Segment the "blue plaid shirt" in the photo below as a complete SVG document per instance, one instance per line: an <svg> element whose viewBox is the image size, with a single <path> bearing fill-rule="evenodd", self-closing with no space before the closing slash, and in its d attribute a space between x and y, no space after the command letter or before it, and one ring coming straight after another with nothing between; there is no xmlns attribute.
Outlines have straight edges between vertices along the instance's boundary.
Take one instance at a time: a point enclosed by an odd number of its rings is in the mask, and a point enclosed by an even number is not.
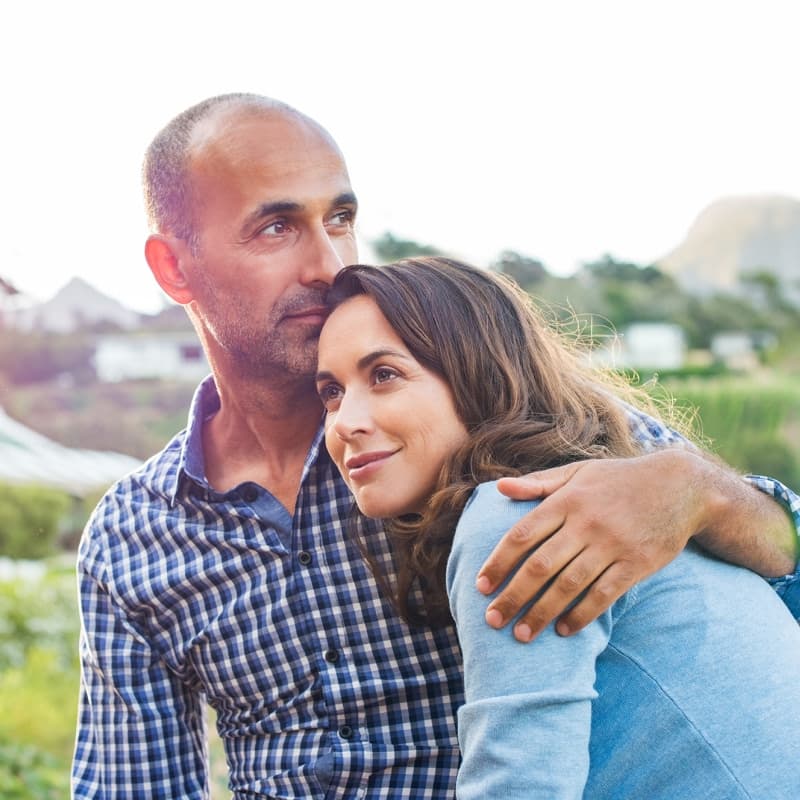
<svg viewBox="0 0 800 800"><path fill-rule="evenodd" d="M78 563L82 619L82 692L73 778L74 798L207 798L208 792L204 713L206 701L215 708L228 762L233 798L453 798L459 757L455 711L463 701L460 653L454 629L413 629L396 617L343 528L353 502L322 444L321 430L307 457L294 519L263 487L247 482L226 493L215 492L205 479L201 441L201 424L218 410L219 400L210 378L197 389L186 433L179 434L163 451L112 488L95 511L82 540ZM631 413L631 423L639 438L651 448L673 441L675 435L648 419ZM800 499L776 482L759 477L757 485L786 502L800 528ZM369 532L375 552L388 552L381 529Z"/></svg>

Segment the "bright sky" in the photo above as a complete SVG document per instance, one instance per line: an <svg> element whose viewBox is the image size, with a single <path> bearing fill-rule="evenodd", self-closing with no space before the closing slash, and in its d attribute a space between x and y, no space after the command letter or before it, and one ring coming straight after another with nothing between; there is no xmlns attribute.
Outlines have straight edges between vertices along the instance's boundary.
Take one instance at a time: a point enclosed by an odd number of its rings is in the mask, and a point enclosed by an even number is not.
<svg viewBox="0 0 800 800"><path fill-rule="evenodd" d="M800 198L800 7L795 0L546 0L430 0L323 2L140 0L134 3L35 1L6 4L0 16L0 65L3 95L0 205L3 243L0 274L43 300L76 275L139 310L156 311L163 302L141 255L146 231L138 177L142 155L152 136L175 114L207 96L232 91L261 92L289 102L324 124L343 148L361 204L360 235L367 242L385 231L441 247L483 265L508 248L539 259L562 275L605 252L645 264L679 244L696 215L712 201L726 194L778 193Z"/></svg>

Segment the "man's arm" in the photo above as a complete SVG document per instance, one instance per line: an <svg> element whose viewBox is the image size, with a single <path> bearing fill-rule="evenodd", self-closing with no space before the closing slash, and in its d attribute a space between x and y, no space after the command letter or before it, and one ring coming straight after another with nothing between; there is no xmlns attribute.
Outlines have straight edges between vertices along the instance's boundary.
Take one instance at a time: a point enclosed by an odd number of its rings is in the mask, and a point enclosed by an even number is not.
<svg viewBox="0 0 800 800"><path fill-rule="evenodd" d="M208 797L204 713L200 697L186 690L112 600L102 559L90 544L82 547L78 565L81 612L81 686L77 737L72 774L72 795L75 800L149 799L156 797L201 799Z"/></svg>
<svg viewBox="0 0 800 800"><path fill-rule="evenodd" d="M762 478L763 488L776 485L785 492L788 509L764 491L757 490L728 468L688 448L666 448L636 458L586 461L502 482L499 488L518 500L546 497L540 505L510 530L481 569L477 586L484 594L492 591L531 548L542 543L488 608L486 621L495 628L507 624L536 593L547 587L535 604L515 623L515 636L528 641L578 599L559 621L557 630L563 635L574 633L593 620L634 584L669 563L693 536L712 553L771 577L794 570L800 500L776 483ZM796 500L796 522L788 512ZM602 507L597 505L597 497L605 498Z"/></svg>

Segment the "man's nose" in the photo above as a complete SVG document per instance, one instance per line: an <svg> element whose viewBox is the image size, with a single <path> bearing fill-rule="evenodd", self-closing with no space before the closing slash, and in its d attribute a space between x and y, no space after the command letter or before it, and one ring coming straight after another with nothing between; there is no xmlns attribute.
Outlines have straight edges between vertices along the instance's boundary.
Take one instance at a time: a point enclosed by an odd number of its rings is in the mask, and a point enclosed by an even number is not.
<svg viewBox="0 0 800 800"><path fill-rule="evenodd" d="M331 238L326 230L323 228L315 232L311 239L309 249L304 260L302 282L307 285L320 285L329 286L337 274L345 265L335 239Z"/></svg>

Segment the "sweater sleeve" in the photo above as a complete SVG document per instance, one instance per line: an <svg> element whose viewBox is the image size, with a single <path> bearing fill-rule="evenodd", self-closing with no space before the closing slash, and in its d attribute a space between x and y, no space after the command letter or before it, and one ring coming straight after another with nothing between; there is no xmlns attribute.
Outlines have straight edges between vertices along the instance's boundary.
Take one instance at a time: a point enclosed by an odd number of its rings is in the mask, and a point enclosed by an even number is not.
<svg viewBox="0 0 800 800"><path fill-rule="evenodd" d="M572 638L559 637L551 624L532 644L521 644L514 639L509 626L500 631L490 628L483 619L489 600L475 589L475 575L494 545L515 520L531 509L536 503L513 502L500 494L492 482L478 487L459 521L447 569L447 587L464 659L466 701L458 715L458 733L463 759L457 782L457 795L460 800L475 798L581 798L588 774L592 700L595 696L595 661L608 644L611 628L611 610Z"/></svg>

